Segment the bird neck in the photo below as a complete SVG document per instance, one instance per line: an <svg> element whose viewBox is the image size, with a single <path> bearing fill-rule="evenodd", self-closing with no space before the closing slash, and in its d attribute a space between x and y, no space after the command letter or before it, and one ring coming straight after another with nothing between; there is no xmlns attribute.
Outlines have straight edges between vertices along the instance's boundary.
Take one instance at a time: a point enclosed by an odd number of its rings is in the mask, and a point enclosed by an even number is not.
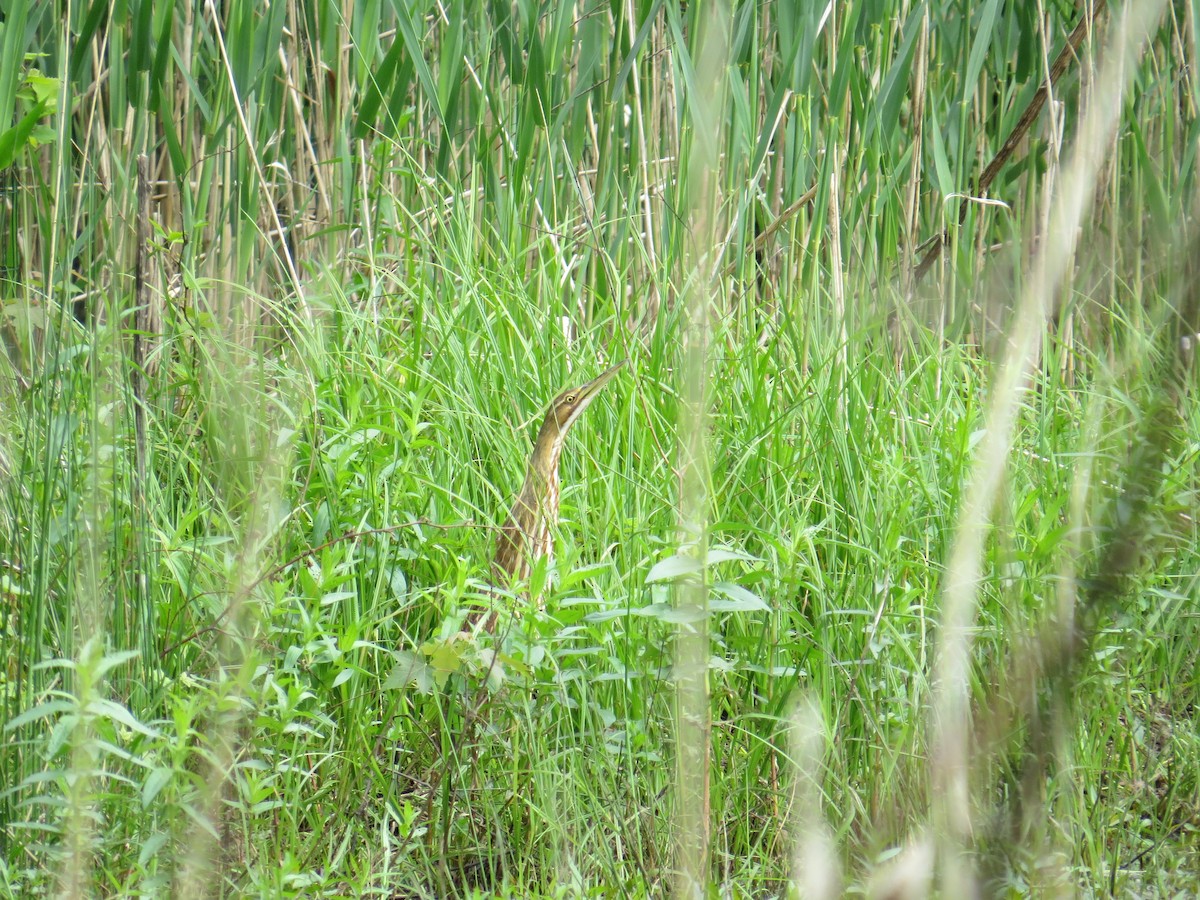
<svg viewBox="0 0 1200 900"><path fill-rule="evenodd" d="M565 435L559 432L557 424L549 419L540 430L533 454L530 459L528 478L538 477L545 484L553 483L556 479L561 452Z"/></svg>

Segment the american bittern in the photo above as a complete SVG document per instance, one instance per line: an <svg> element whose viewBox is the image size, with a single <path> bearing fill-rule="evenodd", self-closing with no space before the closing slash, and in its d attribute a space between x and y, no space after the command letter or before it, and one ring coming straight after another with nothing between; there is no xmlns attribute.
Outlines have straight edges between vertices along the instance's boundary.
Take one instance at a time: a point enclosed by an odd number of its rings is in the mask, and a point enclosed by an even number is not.
<svg viewBox="0 0 1200 900"><path fill-rule="evenodd" d="M559 462L566 436L571 426L622 366L623 361L581 386L565 390L552 401L540 429L531 454L525 479L498 537L492 568L493 581L499 585L514 579L524 580L529 577L533 560L541 556L552 557L553 529L557 524L560 492ZM499 611L474 610L468 617L464 629L471 629L486 614L486 631L494 631Z"/></svg>

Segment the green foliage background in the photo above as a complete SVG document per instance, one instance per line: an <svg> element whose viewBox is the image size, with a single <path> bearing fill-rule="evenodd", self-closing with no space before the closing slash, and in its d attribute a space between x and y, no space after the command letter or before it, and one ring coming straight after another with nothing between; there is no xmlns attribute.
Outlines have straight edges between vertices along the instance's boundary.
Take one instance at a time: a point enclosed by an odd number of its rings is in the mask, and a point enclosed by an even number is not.
<svg viewBox="0 0 1200 900"><path fill-rule="evenodd" d="M0 24L0 647L0 891L31 894L446 895L471 891L607 896L661 893L671 864L671 561L678 546L675 418L688 214L694 35L706 2L292 2L31 4L12 0ZM840 4L734 3L719 182L723 240L705 260L719 276L711 348L712 880L740 897L784 893L806 816L826 823L846 885L858 889L928 822L927 715L942 571L998 354L1112 18L1101 4L871 1ZM1163 389L1193 302L1197 6L1171 3L1133 78L1069 284L1063 285L988 542L972 686L979 722L972 797L974 871L989 890L1172 891L1198 878L1196 453L1200 440L1192 374ZM535 570L547 610L529 612L504 635L500 670L486 642L451 640L468 606L486 600L487 559L546 400L621 357L632 362L577 426L567 450L556 571ZM1096 577L1111 527L1137 532L1140 564L1067 683L1020 677L1076 580ZM985 202L971 194L1082 15L1098 25ZM1131 447L1164 397L1172 411L1148 514L1121 519ZM135 292L138 155L150 172L148 294ZM792 706L803 695L818 707L823 739L809 769L789 738ZM927 280L911 277L924 243L946 230L947 247ZM800 807L804 778L817 785L816 809Z"/></svg>

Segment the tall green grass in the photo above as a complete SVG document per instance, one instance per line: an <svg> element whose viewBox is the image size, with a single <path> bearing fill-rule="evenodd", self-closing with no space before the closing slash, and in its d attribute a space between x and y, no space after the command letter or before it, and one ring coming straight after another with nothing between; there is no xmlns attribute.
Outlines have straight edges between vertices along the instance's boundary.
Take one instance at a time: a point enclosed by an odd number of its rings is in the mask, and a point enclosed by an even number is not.
<svg viewBox="0 0 1200 900"><path fill-rule="evenodd" d="M698 877L735 897L953 886L953 873L989 892L1172 893L1195 881L1200 749L1191 721L1197 690L1196 375L1176 366L1180 336L1194 332L1195 13L1173 5L1126 68L1121 102L1099 99L1112 10L1024 3L733 4L724 64L703 57L698 41L708 4L249 4L10 5L0 26L0 364L1 891L14 895L657 896ZM535 566L533 592L547 601L503 628L499 646L455 637L468 607L488 597L488 559L546 401L620 358L631 362L570 435L553 573ZM986 199L971 194L1081 16L1097 15L1095 31ZM707 611L687 707L674 642L688 611L674 605L700 528ZM960 668L940 668L955 545L975 548ZM137 155L151 170L150 309L135 311ZM1086 138L1096 171L1070 169L1081 121L1097 103L1119 116L1112 137ZM1085 209L1074 254L1052 250L1076 225L1046 213L1081 172ZM946 232L945 247L925 281L911 277L925 240ZM707 791L689 814L673 759ZM939 732L929 717L946 691L958 699ZM1050 249L1063 278L1043 280L1036 253ZM932 761L949 745L962 767L952 779ZM1022 350L1007 382L998 367L1013 342ZM703 462L681 479L687 436ZM702 310L706 340L687 344Z"/></svg>

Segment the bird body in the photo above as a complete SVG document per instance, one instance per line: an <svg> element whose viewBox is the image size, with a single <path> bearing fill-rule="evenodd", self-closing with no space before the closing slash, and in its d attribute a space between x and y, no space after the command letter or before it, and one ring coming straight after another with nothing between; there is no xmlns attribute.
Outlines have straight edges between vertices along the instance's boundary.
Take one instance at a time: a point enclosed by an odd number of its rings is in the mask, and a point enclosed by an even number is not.
<svg viewBox="0 0 1200 900"><path fill-rule="evenodd" d="M596 378L580 386L563 391L550 404L533 447L524 481L498 537L492 568L493 580L498 584L529 578L533 560L543 556L552 559L553 545L552 528L557 524L560 492L559 463L566 436L571 426L622 366L623 362L613 366ZM499 612L493 609L487 616L485 627L488 632L494 631ZM468 616L466 627L472 628L486 613L479 610Z"/></svg>

